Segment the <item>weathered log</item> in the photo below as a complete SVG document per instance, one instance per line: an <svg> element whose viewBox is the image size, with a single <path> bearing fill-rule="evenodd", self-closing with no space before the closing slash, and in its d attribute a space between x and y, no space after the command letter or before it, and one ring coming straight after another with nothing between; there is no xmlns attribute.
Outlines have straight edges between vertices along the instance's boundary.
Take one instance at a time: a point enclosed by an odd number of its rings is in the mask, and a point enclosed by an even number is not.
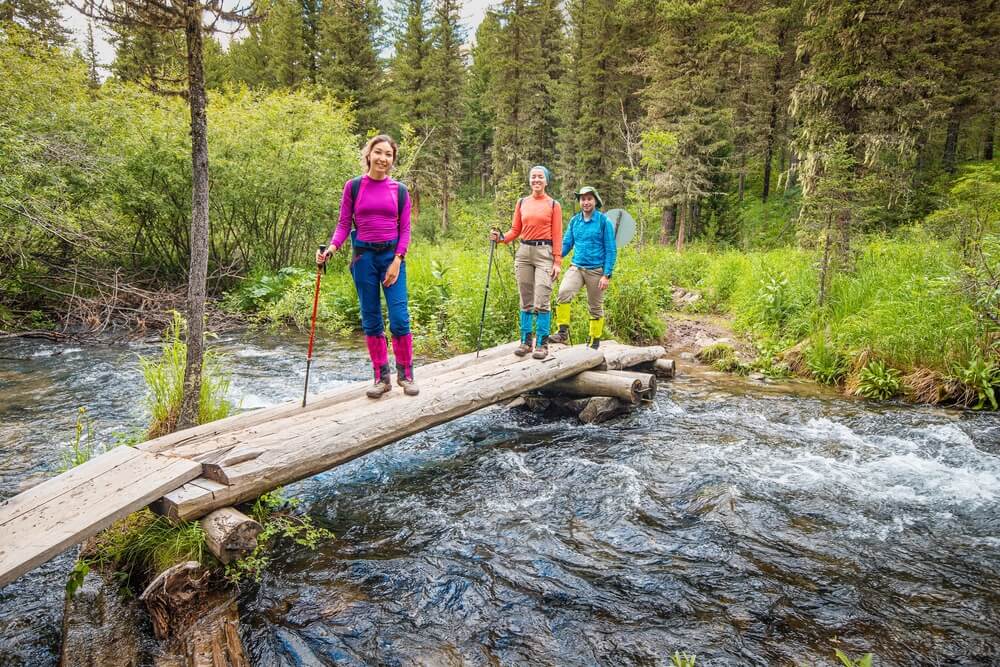
<svg viewBox="0 0 1000 667"><path fill-rule="evenodd" d="M575 376L555 382L547 386L546 390L577 396L611 396L637 404L641 400L642 388L641 382L635 378L621 376L599 371L585 371Z"/></svg>
<svg viewBox="0 0 1000 667"><path fill-rule="evenodd" d="M604 355L605 363L597 370L621 370L628 369L643 363L651 362L665 355L665 349L661 346L635 347L622 345L610 340L606 343L602 343L600 350Z"/></svg>
<svg viewBox="0 0 1000 667"><path fill-rule="evenodd" d="M226 507L215 511L202 518L201 523L206 539L206 544L212 554L224 565L253 551L257 545L257 537L262 530L260 523L231 507Z"/></svg>
<svg viewBox="0 0 1000 667"><path fill-rule="evenodd" d="M217 450L228 448L227 456L237 457L249 450L260 453L256 458L231 466L204 464L204 474L224 486L209 489L202 479L166 496L158 507L169 515L181 519L200 517L212 510L255 498L267 491L339 465L392 442L495 403L579 373L600 364L603 358L600 352L582 346L554 351L543 361L521 359L509 354L467 368L436 375L427 382L421 382L420 396L412 397L394 391L375 401L365 398L349 401L332 410L308 411L215 438Z"/></svg>
<svg viewBox="0 0 1000 667"><path fill-rule="evenodd" d="M641 391L643 400L652 400L655 396L657 389L657 383L656 376L650 373L644 373L631 371L613 370L608 370L607 373L624 377L630 377L639 380L641 384Z"/></svg>
<svg viewBox="0 0 1000 667"><path fill-rule="evenodd" d="M215 438L225 433L264 424L281 418L313 412L364 396L371 382L365 381L334 389L310 398L304 409L298 399L280 405L235 415L219 420L162 436L137 445L138 449L151 452L172 452L183 448L184 453L179 455L198 460L200 456L218 449ZM419 367L414 371L419 379L428 375L449 372L492 361L498 358L508 356L520 343L514 342L486 350L477 358L473 352ZM198 444L207 444L199 449Z"/></svg>
<svg viewBox="0 0 1000 667"><path fill-rule="evenodd" d="M599 396L588 399L586 407L577 415L581 422L589 424L601 423L627 412L631 409L632 405L613 397Z"/></svg>
<svg viewBox="0 0 1000 667"><path fill-rule="evenodd" d="M665 378L672 378L675 374L675 364L673 359L660 358L654 361L652 370L657 376Z"/></svg>

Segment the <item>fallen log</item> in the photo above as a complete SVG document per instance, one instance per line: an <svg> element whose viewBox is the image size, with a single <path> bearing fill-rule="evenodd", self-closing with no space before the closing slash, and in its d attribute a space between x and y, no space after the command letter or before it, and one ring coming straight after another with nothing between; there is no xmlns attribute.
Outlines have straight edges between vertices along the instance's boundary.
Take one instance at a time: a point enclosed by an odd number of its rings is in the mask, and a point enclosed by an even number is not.
<svg viewBox="0 0 1000 667"><path fill-rule="evenodd" d="M578 416L581 422L589 424L595 424L604 422L627 412L632 408L631 404L626 403L616 398L610 397L598 396L588 400L586 405L581 411Z"/></svg>
<svg viewBox="0 0 1000 667"><path fill-rule="evenodd" d="M206 544L211 553L224 565L253 551L257 545L257 538L262 529L260 523L231 507L226 507L215 511L202 518L201 525L205 534Z"/></svg>
<svg viewBox="0 0 1000 667"><path fill-rule="evenodd" d="M656 376L652 374L631 371L613 370L606 371L606 373L635 379L639 381L641 386L641 397L645 400L652 400L655 396L657 389L657 383Z"/></svg>
<svg viewBox="0 0 1000 667"><path fill-rule="evenodd" d="M643 363L636 366L634 370L653 373L660 378L673 378L675 375L675 363L673 359L665 358L660 358L652 361Z"/></svg>
<svg viewBox="0 0 1000 667"><path fill-rule="evenodd" d="M614 375L607 372L597 371L585 371L575 376L555 382L546 386L546 390L576 396L606 396L615 397L631 403L638 403L642 395L642 383L637 378Z"/></svg>
<svg viewBox="0 0 1000 667"><path fill-rule="evenodd" d="M633 347L620 344L614 341L602 343L600 350L604 354L605 363L596 370L622 370L631 368L640 364L652 362L661 357L665 354L665 349L661 346Z"/></svg>

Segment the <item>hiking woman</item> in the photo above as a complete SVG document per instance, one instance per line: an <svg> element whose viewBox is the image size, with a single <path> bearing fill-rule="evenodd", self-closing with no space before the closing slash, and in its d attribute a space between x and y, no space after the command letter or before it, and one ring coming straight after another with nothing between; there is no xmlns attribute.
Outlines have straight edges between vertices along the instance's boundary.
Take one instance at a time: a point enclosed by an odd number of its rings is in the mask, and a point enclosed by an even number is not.
<svg viewBox="0 0 1000 667"><path fill-rule="evenodd" d="M520 345L514 352L518 357L531 353L535 359L544 359L548 353L548 339L551 322L550 301L553 282L559 275L561 268L562 212L560 204L545 192L550 179L550 171L539 164L529 171L530 196L519 199L514 209L512 229L502 236L498 230L491 231L491 239L505 244L519 238L521 242L515 256L515 270L520 296Z"/></svg>
<svg viewBox="0 0 1000 667"><path fill-rule="evenodd" d="M364 175L348 180L344 187L338 223L326 252L317 252L316 260L321 266L343 244L350 234L353 250L351 273L358 293L362 322L375 379L374 385L365 393L374 400L391 390L391 372L381 307L381 293L384 293L388 309L392 345L397 371L397 381L407 395L417 395L419 390L414 380L412 362L412 339L408 306L405 257L410 239L410 201L405 186L388 176L397 157L397 143L387 135L377 135L368 141L361 153Z"/></svg>

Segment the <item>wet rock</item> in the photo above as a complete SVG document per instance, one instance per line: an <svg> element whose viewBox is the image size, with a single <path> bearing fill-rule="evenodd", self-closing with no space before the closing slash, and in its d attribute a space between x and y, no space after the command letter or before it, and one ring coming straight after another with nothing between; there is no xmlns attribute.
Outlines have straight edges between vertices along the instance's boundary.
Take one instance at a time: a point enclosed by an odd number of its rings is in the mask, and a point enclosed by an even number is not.
<svg viewBox="0 0 1000 667"><path fill-rule="evenodd" d="M63 626L63 639L59 665L63 667L133 667L139 665L143 647L142 629L145 617L135 603L123 600L116 586L110 583L101 574L90 573L72 598L66 598Z"/></svg>

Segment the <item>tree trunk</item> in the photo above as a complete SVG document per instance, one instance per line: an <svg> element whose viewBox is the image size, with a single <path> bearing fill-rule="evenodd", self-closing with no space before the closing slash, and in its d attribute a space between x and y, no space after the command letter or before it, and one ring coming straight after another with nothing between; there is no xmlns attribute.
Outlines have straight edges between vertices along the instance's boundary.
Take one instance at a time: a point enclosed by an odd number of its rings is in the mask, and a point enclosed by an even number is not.
<svg viewBox="0 0 1000 667"><path fill-rule="evenodd" d="M823 306L825 301L831 243L831 239L833 231L832 218L832 213L828 213L828 222L827 220L823 257L820 269L820 280L818 302L818 306Z"/></svg>
<svg viewBox="0 0 1000 667"><path fill-rule="evenodd" d="M202 39L202 16L200 6L195 0L186 0L187 13L186 36L188 68L188 89L191 123L193 177L192 210L190 240L190 259L188 283L187 354L181 407L176 429L190 428L198 422L204 347L204 328L208 258L209 223L208 214L209 196L206 100L203 66Z"/></svg>
<svg viewBox="0 0 1000 667"><path fill-rule="evenodd" d="M411 213L410 217L411 223L411 229L414 228L419 217L421 192L418 185L415 182L410 193L411 201Z"/></svg>
<svg viewBox="0 0 1000 667"><path fill-rule="evenodd" d="M799 160L799 157L797 152L793 150L790 156L788 174L785 184L785 191L787 192L790 188L794 187L796 178Z"/></svg>
<svg viewBox="0 0 1000 667"><path fill-rule="evenodd" d="M659 239L659 243L663 245L669 244L674 231L676 219L676 206L670 205L663 208L661 223L661 230Z"/></svg>
<svg viewBox="0 0 1000 667"><path fill-rule="evenodd" d="M677 252L681 252L683 249L685 237L687 220L690 206L688 202L684 201L678 208L679 211L676 241L675 248Z"/></svg>
<svg viewBox="0 0 1000 667"><path fill-rule="evenodd" d="M441 206L442 210L441 215L441 228L442 234L447 234L449 225L449 201L450 197L449 186L449 179L445 177L442 190L442 195Z"/></svg>
<svg viewBox="0 0 1000 667"><path fill-rule="evenodd" d="M960 120L958 116L957 109L953 109L948 120L946 139L944 148L943 163L945 170L949 173L954 173L956 169L956 159L958 138L960 127Z"/></svg>
<svg viewBox="0 0 1000 667"><path fill-rule="evenodd" d="M986 132L983 151L983 159L987 161L993 160L994 156L994 141L996 130L996 126L997 112L994 111L990 113L989 120L987 124Z"/></svg>

